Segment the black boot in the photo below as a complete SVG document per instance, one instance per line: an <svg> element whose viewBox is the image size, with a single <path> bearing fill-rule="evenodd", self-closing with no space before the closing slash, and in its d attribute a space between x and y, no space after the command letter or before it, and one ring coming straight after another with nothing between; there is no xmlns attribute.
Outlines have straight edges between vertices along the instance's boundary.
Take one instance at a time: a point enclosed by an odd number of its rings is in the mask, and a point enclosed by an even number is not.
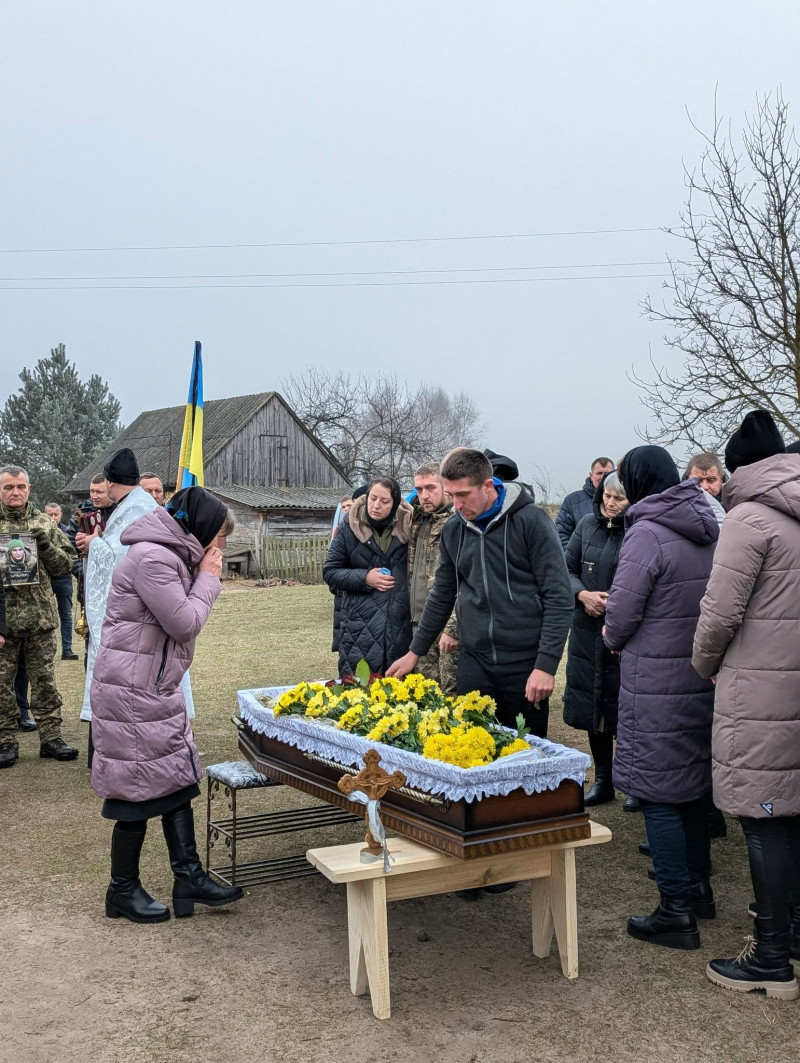
<svg viewBox="0 0 800 1063"><path fill-rule="evenodd" d="M660 905L648 916L634 917L628 920L627 930L630 935L640 940L667 947L691 950L700 948L700 938L694 913L688 896L667 896L662 893Z"/></svg>
<svg viewBox="0 0 800 1063"><path fill-rule="evenodd" d="M146 825L144 830L135 831L122 829L119 824L115 824L112 836L111 865L111 881L107 890L105 907L106 915L111 918L124 917L136 923L151 923L164 921L170 918L169 908L155 900L143 889L139 877L139 859L146 832Z"/></svg>
<svg viewBox="0 0 800 1063"><path fill-rule="evenodd" d="M696 918L709 919L715 918L716 913L714 896L710 883L706 880L705 882L697 883L692 885L690 891L690 903L692 911Z"/></svg>
<svg viewBox="0 0 800 1063"><path fill-rule="evenodd" d="M758 938L746 937L744 947L737 957L730 959L717 959L710 961L706 969L707 977L717 985L741 992L749 992L762 989L770 996L791 1001L800 997L800 989L791 964L787 960L789 949L789 931L774 932L763 925L773 921L756 919Z"/></svg>
<svg viewBox="0 0 800 1063"><path fill-rule="evenodd" d="M28 707L20 707L20 713L18 723L18 729L25 732L30 732L38 729L38 724L31 716Z"/></svg>
<svg viewBox="0 0 800 1063"><path fill-rule="evenodd" d="M193 915L195 902L211 906L220 906L243 898L241 887L220 885L208 877L204 871L196 850L193 816L191 805L187 804L161 817L175 881L173 887L173 909L176 917L185 917Z"/></svg>
<svg viewBox="0 0 800 1063"><path fill-rule="evenodd" d="M612 780L613 744L613 735L607 732L589 732L589 742L595 765L595 783L585 795L584 800L585 806L592 806L613 801L615 797L615 792Z"/></svg>
<svg viewBox="0 0 800 1063"><path fill-rule="evenodd" d="M625 798L622 807L624 811L634 813L641 812L641 805L639 799L636 797L630 795Z"/></svg>
<svg viewBox="0 0 800 1063"><path fill-rule="evenodd" d="M0 769L8 768L14 765L18 758L19 747L17 742L4 742L0 744Z"/></svg>
<svg viewBox="0 0 800 1063"><path fill-rule="evenodd" d="M790 961L800 969L800 905L791 909L790 953Z"/></svg>

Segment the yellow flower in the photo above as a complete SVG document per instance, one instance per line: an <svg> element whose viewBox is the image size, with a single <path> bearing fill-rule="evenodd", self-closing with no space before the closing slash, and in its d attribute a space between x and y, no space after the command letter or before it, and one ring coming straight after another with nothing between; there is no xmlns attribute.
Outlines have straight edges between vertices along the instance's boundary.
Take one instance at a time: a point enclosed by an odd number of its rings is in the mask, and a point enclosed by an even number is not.
<svg viewBox="0 0 800 1063"><path fill-rule="evenodd" d="M394 737L408 730L408 714L401 711L397 711L380 719L366 736L368 740L379 742L386 737Z"/></svg>
<svg viewBox="0 0 800 1063"><path fill-rule="evenodd" d="M501 750L499 756L500 758L531 748L530 744L519 737Z"/></svg>
<svg viewBox="0 0 800 1063"><path fill-rule="evenodd" d="M336 727L344 730L351 731L363 722L363 713L361 708L357 706L353 706L345 711L341 716L336 724Z"/></svg>
<svg viewBox="0 0 800 1063"><path fill-rule="evenodd" d="M370 694L373 700L385 701L389 699L396 701L406 701L409 697L408 689L404 682L393 677L384 677L373 682L369 689Z"/></svg>
<svg viewBox="0 0 800 1063"><path fill-rule="evenodd" d="M434 734L424 743L423 756L429 759L436 759L463 768L468 768L491 763L494 758L495 748L495 741L485 728L472 726L458 726L449 735Z"/></svg>
<svg viewBox="0 0 800 1063"><path fill-rule="evenodd" d="M326 688L323 687L314 694L309 701L306 707L305 714L308 717L321 717L325 716L338 705L339 699Z"/></svg>

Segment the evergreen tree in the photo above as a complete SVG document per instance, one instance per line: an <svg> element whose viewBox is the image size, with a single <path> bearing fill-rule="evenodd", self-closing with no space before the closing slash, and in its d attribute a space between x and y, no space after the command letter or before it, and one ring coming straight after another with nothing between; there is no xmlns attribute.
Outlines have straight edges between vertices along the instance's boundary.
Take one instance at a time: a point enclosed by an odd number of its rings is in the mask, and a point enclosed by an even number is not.
<svg viewBox="0 0 800 1063"><path fill-rule="evenodd" d="M69 502L63 490L68 481L114 440L121 430L119 421L120 403L109 391L108 384L95 374L86 383L80 379L75 364L68 361L64 343L51 350L49 358L40 359L33 371L25 367L20 374L22 384L17 393L9 397L0 414L0 463L21 465L29 473L32 486L31 500L40 507L50 501Z"/></svg>

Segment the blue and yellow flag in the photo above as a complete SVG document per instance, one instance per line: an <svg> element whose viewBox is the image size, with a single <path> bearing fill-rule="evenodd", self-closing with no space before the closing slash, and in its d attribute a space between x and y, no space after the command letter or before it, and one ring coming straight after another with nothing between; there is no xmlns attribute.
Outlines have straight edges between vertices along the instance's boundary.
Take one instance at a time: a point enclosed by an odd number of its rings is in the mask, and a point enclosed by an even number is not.
<svg viewBox="0 0 800 1063"><path fill-rule="evenodd" d="M179 467L177 479L177 490L197 485L202 486L204 482L203 469L203 390L201 343L196 341L181 445Z"/></svg>

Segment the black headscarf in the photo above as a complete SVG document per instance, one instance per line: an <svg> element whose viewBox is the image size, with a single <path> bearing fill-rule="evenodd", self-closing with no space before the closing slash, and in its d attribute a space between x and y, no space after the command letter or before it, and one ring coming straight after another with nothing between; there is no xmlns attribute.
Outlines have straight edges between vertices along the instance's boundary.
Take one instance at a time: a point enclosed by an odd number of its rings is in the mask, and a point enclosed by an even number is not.
<svg viewBox="0 0 800 1063"><path fill-rule="evenodd" d="M368 491L369 485L365 483L355 488L352 493L352 500L356 500L360 497L366 495Z"/></svg>
<svg viewBox="0 0 800 1063"><path fill-rule="evenodd" d="M398 483L392 477L377 477L369 483L366 494L367 498L364 509L364 520L379 535L392 525L401 501L401 491ZM367 506L370 491L375 484L382 486L390 491L393 503L391 510L385 518L378 520L370 516Z"/></svg>
<svg viewBox="0 0 800 1063"><path fill-rule="evenodd" d="M796 454L800 454L800 441L797 441L786 446L785 451L787 453Z"/></svg>
<svg viewBox="0 0 800 1063"><path fill-rule="evenodd" d="M675 462L666 450L658 446L646 445L631 449L622 460L620 468L620 478L628 499L631 505L650 495L657 494L680 483L680 476Z"/></svg>
<svg viewBox="0 0 800 1063"><path fill-rule="evenodd" d="M223 525L228 513L227 506L214 495L199 486L191 486L175 493L165 507L167 511L185 531L193 535L205 549L213 542Z"/></svg>

